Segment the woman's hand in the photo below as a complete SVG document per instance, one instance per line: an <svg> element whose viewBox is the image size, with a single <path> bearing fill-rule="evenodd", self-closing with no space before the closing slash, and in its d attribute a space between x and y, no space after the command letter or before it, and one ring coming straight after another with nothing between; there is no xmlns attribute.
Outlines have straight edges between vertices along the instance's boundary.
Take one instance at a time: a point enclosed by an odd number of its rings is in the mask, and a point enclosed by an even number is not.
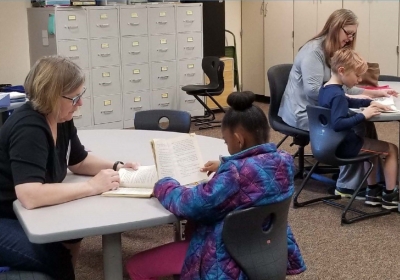
<svg viewBox="0 0 400 280"><path fill-rule="evenodd" d="M115 171L111 169L104 169L106 170L102 170L96 175L88 181L89 186L91 187L93 191L93 195L96 195L105 192L105 191L114 190L118 189L120 183L120 179L118 171Z"/></svg>
<svg viewBox="0 0 400 280"><path fill-rule="evenodd" d="M120 168L130 168L136 170L139 168L140 164L135 162L128 162L123 165L121 164L118 164L117 168L117 172Z"/></svg>
<svg viewBox="0 0 400 280"><path fill-rule="evenodd" d="M212 173L217 171L220 165L220 161L208 161L204 166L204 167L199 170L202 172L207 172L208 177L211 173Z"/></svg>

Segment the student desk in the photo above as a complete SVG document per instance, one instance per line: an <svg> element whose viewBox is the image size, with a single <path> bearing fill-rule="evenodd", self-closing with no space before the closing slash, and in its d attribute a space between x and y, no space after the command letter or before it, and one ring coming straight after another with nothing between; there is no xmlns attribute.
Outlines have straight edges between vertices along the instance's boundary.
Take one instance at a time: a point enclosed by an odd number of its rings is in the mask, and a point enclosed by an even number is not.
<svg viewBox="0 0 400 280"><path fill-rule="evenodd" d="M62 204L30 210L24 209L18 200L14 202L14 210L30 241L34 243L46 243L98 235L102 235L104 270L104 276L106 280L123 280L121 245L121 233L129 230L149 227L176 222L176 217L168 211L154 198L149 199L93 196ZM154 138L169 138L180 135L179 133L156 131L128 130L83 130L77 132L86 149L97 155L112 161L120 160L124 162L133 161L146 165L154 164L153 156L151 151L150 140ZM217 160L220 155L229 155L227 148L222 139L198 136L199 144L204 161ZM88 180L88 176L80 176L69 173L64 182L77 182Z"/></svg>

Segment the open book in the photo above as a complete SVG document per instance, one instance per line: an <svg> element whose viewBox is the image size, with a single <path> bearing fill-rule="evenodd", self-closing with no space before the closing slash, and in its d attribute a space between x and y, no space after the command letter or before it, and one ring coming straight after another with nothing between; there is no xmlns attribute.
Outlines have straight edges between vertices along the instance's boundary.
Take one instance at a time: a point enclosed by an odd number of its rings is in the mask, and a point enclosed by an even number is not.
<svg viewBox="0 0 400 280"><path fill-rule="evenodd" d="M169 139L153 139L151 143L153 154L155 161L155 165L149 166L142 166L137 170L121 168L119 171L120 179L120 188L116 190L105 192L101 195L106 196L119 196L142 197L150 197L153 192L154 184L160 179L167 177L171 177L177 180L182 185L188 185L197 183L208 179L206 173L200 171L204 164L201 156L200 151L195 134L187 134Z"/></svg>
<svg viewBox="0 0 400 280"><path fill-rule="evenodd" d="M390 97L384 97L374 98L373 100L384 105L390 106L392 110L388 111L382 111L382 113L396 113L400 112L395 105L394 98L393 96L388 96Z"/></svg>

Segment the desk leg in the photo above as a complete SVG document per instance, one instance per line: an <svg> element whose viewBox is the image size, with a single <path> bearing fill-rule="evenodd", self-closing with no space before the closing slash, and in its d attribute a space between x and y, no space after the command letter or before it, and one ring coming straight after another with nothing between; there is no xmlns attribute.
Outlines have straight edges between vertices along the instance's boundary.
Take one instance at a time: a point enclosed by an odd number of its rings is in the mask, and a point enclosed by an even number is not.
<svg viewBox="0 0 400 280"><path fill-rule="evenodd" d="M123 278L122 252L121 247L121 233L116 233L114 234L102 235L103 256L104 270L104 280L122 280Z"/></svg>

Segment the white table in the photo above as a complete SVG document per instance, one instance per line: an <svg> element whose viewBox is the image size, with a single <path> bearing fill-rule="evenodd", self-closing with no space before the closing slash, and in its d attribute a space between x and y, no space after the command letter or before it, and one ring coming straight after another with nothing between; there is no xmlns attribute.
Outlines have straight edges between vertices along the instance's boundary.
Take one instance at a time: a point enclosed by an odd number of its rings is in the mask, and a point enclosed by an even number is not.
<svg viewBox="0 0 400 280"><path fill-rule="evenodd" d="M125 231L176 222L176 217L168 211L154 198L149 199L93 196L58 205L29 210L23 208L18 200L14 202L14 210L30 241L34 243L46 243L98 235L102 235L104 270L105 280L123 280L123 273L121 247L121 233ZM154 164L150 143L152 138L169 138L179 135L177 133L154 131L130 130L82 130L77 133L86 149L104 158L114 161L119 160L124 162L133 161L139 162L143 165L149 165ZM199 136L199 144L204 161L218 159L219 155L228 155L227 147L221 139ZM77 182L86 180L90 177L68 174L64 182Z"/></svg>

